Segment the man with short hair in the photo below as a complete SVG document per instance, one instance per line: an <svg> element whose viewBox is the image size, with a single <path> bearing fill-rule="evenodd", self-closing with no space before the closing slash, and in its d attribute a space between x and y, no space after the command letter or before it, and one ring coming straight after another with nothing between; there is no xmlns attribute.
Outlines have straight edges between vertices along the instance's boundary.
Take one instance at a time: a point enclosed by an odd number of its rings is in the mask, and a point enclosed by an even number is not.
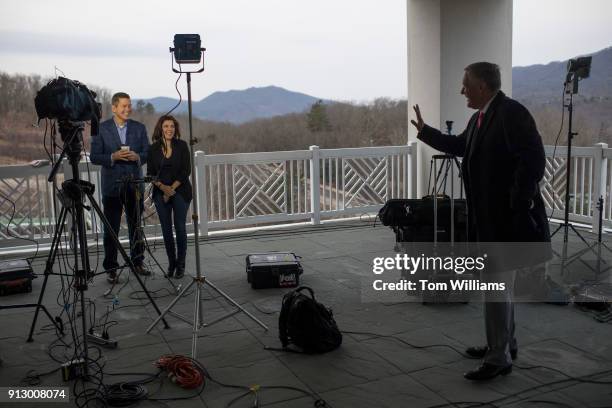
<svg viewBox="0 0 612 408"><path fill-rule="evenodd" d="M149 147L149 142L146 129L142 123L129 119L132 109L130 96L126 93L118 92L112 96L112 109L113 117L101 123L98 136L92 137L90 158L92 163L101 165L102 184L101 188L104 213L110 224L114 233L118 236L122 214L125 209L130 245L130 256L135 266L135 272L146 276L151 273L143 268L144 252L144 244L140 235L137 230L139 223L138 214L143 208L143 183L130 183L129 179L142 179L142 165L146 163ZM104 249L105 255L103 265L108 274L108 279L112 284L117 282L117 249L106 227L104 227Z"/></svg>
<svg viewBox="0 0 612 408"><path fill-rule="evenodd" d="M545 154L542 141L533 118L526 108L518 102L506 96L501 90L501 78L498 65L487 62L476 62L465 67L461 92L466 98L468 107L477 110L470 119L466 129L458 136L447 135L425 124L418 105L414 106L417 120L410 121L418 130L418 139L443 152L462 157L462 178L465 186L470 240L482 243L505 243L499 246L502 257L511 258L509 247L516 243L530 243L521 245L527 249L532 243L546 243L537 247L545 249L529 258L531 265L544 262L551 257L549 228L543 201L539 189L539 183L544 174ZM508 289L500 293L485 292L484 310L487 342L486 346L467 348L466 353L471 357L484 359L483 365L465 374L465 378L472 380L484 380L511 373L512 362L517 356L518 348L514 334L514 309L512 299L512 290L514 283L515 267L499 267L483 271L481 279L491 281L503 281ZM509 265L518 265L522 260L511 259Z"/></svg>

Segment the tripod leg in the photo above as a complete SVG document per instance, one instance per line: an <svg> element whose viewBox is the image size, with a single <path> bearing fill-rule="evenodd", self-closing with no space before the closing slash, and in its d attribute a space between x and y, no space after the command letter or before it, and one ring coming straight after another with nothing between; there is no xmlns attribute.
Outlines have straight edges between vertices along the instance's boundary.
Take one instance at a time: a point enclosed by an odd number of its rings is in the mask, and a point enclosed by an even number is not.
<svg viewBox="0 0 612 408"><path fill-rule="evenodd" d="M268 331L268 327L266 325L245 309L228 295L220 289L215 286L209 279L206 279L205 282L208 285L230 303L244 313L251 319L264 329L266 331Z"/></svg>
<svg viewBox="0 0 612 408"><path fill-rule="evenodd" d="M199 281L196 285L195 303L194 312L193 328L192 335L192 358L195 359L197 358L197 342L198 332L200 328L201 303L200 299L201 293L201 284Z"/></svg>
<svg viewBox="0 0 612 408"><path fill-rule="evenodd" d="M560 224L554 232L550 235L551 237L551 238L565 225L561 224Z"/></svg>
<svg viewBox="0 0 612 408"><path fill-rule="evenodd" d="M571 224L568 225L572 230L583 242L587 247L579 251L568 258L567 264L569 264L580 258L581 256L590 251L600 260L600 254L594 249L597 243L589 244L586 240L575 227ZM589 269L595 271L592 267L585 262L586 261L581 260Z"/></svg>
<svg viewBox="0 0 612 408"><path fill-rule="evenodd" d="M104 215L102 210L91 193L89 191L87 195L92 206L103 223L124 260L126 264L128 264L131 271L138 281L142 289L158 314L164 323L165 329L170 327L163 317L161 311L147 289L139 274L135 272L135 266L130 257L122 246L117 236L114 232L108 220Z"/></svg>
<svg viewBox="0 0 612 408"><path fill-rule="evenodd" d="M567 240L564 240L563 244L561 260L561 272L563 275L567 266L568 247L568 243ZM567 237L567 232L566 235Z"/></svg>
<svg viewBox="0 0 612 408"><path fill-rule="evenodd" d="M599 241L597 245L597 253L596 272L596 279L598 279L599 275L601 272L601 261L602 263L601 256L601 241Z"/></svg>
<svg viewBox="0 0 612 408"><path fill-rule="evenodd" d="M77 297L80 297L82 338L82 354L85 361L83 368L82 377L87 380L89 369L89 349L87 337L87 329L85 299L85 292L88 288L87 283L87 277L89 273L89 258L86 233L83 202L84 198L83 192L79 186L79 197L74 206L71 212L72 218L72 232L74 264L74 287L77 292ZM73 167L73 178L72 183L79 183L78 176L78 165L71 157L71 164ZM75 352L79 351L78 347L75 343Z"/></svg>
<svg viewBox="0 0 612 408"><path fill-rule="evenodd" d="M37 305L31 326L27 340L27 342L33 342L33 334L36 324L40 308L43 307L42 303L49 275L52 271L52 267L55 261L57 250L61 241L60 237L61 237L67 212L68 211L66 207L62 207L58 218L58 222L56 225L55 233L53 239L50 252L47 258L45 269L45 275L41 291L38 298ZM49 316L52 322L54 320Z"/></svg>
<svg viewBox="0 0 612 408"><path fill-rule="evenodd" d="M197 280L193 279L191 281L173 300L156 319L151 325L147 328L146 333L149 333L167 313L171 311L172 307L181 299L188 290L196 281Z"/></svg>
<svg viewBox="0 0 612 408"><path fill-rule="evenodd" d="M39 295L38 301L36 305L35 312L28 336L27 340L25 341L29 342L33 342L33 334L36 324L38 317L39 311L42 306L42 300L44 296L45 291L49 275L47 274L46 273L44 279L40 294Z"/></svg>
<svg viewBox="0 0 612 408"><path fill-rule="evenodd" d="M445 184L445 180L441 180L441 175L443 171L443 162L438 170L437 168L434 184L435 184L434 197L436 197L440 188L441 190Z"/></svg>
<svg viewBox="0 0 612 408"><path fill-rule="evenodd" d="M572 224L569 224L570 227L574 232L583 242L585 244L588 246L590 245L579 232Z"/></svg>

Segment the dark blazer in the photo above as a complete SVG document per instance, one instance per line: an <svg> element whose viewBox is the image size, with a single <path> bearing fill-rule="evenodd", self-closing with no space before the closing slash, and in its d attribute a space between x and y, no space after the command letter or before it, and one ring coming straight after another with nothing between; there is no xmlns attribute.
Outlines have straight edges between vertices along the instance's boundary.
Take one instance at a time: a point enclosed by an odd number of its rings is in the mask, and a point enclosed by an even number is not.
<svg viewBox="0 0 612 408"><path fill-rule="evenodd" d="M161 142L152 143L149 153L147 164L147 175L155 178L159 178L161 169L164 164L171 164L171 170L169 174L164 174L163 179L158 180L167 185L170 185L177 180L181 183L176 190L188 203L192 198L192 187L189 178L191 171L190 153L188 145L185 141L178 139L172 139L172 154L169 159L164 157ZM162 192L158 187L154 187L156 192Z"/></svg>
<svg viewBox="0 0 612 408"><path fill-rule="evenodd" d="M142 171L141 166L147 162L149 143L145 126L141 123L130 119L127 120L126 143L132 151L136 152L140 157L140 163L134 162L118 161L113 164L111 160L111 154L120 149L121 141L113 118L100 123L99 135L92 137L90 158L92 163L102 166L101 172L102 188L102 196L116 197L119 196L120 188L121 184L116 182L124 177L131 175L136 178L142 178Z"/></svg>
<svg viewBox="0 0 612 408"><path fill-rule="evenodd" d="M545 164L545 153L541 137L537 130L534 119L525 107L500 91L493 99L483 119L480 129L477 128L478 111L471 117L465 130L458 136L445 135L429 126L425 126L417 137L434 148L443 152L463 157L462 164L463 181L465 186L471 237L480 242L550 242L550 231L543 201L539 189L539 183L544 174ZM550 253L541 255L546 259L550 259Z"/></svg>

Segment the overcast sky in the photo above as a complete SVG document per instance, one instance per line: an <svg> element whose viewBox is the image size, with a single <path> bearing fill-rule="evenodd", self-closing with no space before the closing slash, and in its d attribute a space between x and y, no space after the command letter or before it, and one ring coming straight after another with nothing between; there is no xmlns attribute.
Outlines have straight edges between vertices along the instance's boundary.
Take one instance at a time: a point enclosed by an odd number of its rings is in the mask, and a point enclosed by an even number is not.
<svg viewBox="0 0 612 408"><path fill-rule="evenodd" d="M12 73L33 73L53 77L55 65L67 76L90 85L104 86L112 91L125 90L136 98L163 96L176 97L168 49L175 33L200 33L206 50L206 73L192 77L193 99L199 100L216 91L273 85L323 98L363 102L380 96L406 98L406 0L307 0L181 0L165 1L0 0L0 71ZM527 65L565 59L612 46L612 0L514 0L513 65Z"/></svg>

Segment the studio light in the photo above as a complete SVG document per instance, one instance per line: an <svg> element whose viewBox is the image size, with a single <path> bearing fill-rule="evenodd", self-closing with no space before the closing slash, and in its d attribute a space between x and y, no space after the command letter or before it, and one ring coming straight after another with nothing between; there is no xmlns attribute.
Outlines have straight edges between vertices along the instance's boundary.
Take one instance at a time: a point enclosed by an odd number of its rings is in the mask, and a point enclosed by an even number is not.
<svg viewBox="0 0 612 408"><path fill-rule="evenodd" d="M588 56L586 57L581 57L574 59L570 59L568 62L568 68L567 66L568 73L571 73L580 79L588 78L590 74L592 56Z"/></svg>
<svg viewBox="0 0 612 408"><path fill-rule="evenodd" d="M179 64L196 64L200 63L202 56L201 40L199 34L174 34L174 47L170 50L174 52L174 59Z"/></svg>

